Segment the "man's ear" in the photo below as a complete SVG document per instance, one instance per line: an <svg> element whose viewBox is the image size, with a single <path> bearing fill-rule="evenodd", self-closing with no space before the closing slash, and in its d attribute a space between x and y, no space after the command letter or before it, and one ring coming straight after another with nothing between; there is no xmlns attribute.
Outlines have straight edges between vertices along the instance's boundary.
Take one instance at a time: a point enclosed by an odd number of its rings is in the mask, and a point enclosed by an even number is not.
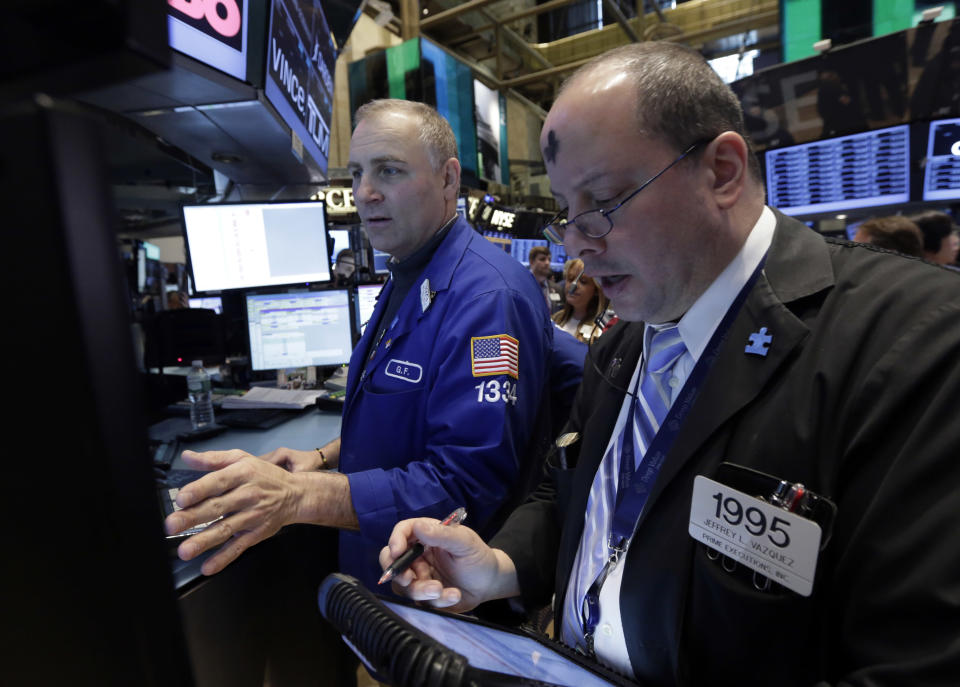
<svg viewBox="0 0 960 687"><path fill-rule="evenodd" d="M727 210L734 206L743 192L749 175L748 160L750 153L747 143L738 133L727 131L716 137L707 147L704 152L704 162L713 173L713 193L719 208Z"/></svg>
<svg viewBox="0 0 960 687"><path fill-rule="evenodd" d="M459 161L455 158L449 158L443 165L441 169L444 183L443 190L444 198L448 200L456 200L459 194L461 171L461 167Z"/></svg>

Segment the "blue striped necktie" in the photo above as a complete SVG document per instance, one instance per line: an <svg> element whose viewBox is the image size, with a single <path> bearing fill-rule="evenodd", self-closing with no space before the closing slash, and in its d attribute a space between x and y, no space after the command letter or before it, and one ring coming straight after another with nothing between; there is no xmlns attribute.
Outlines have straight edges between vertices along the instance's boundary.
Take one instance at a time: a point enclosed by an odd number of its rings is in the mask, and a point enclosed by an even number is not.
<svg viewBox="0 0 960 687"><path fill-rule="evenodd" d="M640 386L640 394L633 399L634 432L625 434L621 457L620 474L639 466L640 461L652 442L671 405L671 390L669 383L672 369L686 350L677 326L675 325L655 332L650 343L647 363ZM635 453L634 449L635 445L641 448Z"/></svg>
<svg viewBox="0 0 960 687"><path fill-rule="evenodd" d="M671 390L669 383L672 369L686 350L676 324L654 332L649 346L647 361L641 376L638 393L632 395L629 415L618 441L612 443L600 466L599 485L595 482L589 497L587 522L582 536L586 541L588 556L580 564L586 568L578 572L577 595L569 595L564 604L566 620L562 637L570 645L582 644L582 611L586 592L603 569L610 555L607 543L613 520L613 513L625 488L618 493L617 484L632 478L666 416L671 404Z"/></svg>

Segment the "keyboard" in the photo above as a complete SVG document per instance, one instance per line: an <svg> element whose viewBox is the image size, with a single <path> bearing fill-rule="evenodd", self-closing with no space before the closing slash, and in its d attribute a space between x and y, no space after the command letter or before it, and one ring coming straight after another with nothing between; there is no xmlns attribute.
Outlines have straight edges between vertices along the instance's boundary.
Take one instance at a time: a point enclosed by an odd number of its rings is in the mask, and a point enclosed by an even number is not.
<svg viewBox="0 0 960 687"><path fill-rule="evenodd" d="M259 429L268 429L280 424L298 415L300 411L283 409L268 408L242 409L221 410L215 415L216 423L236 428Z"/></svg>
<svg viewBox="0 0 960 687"><path fill-rule="evenodd" d="M166 470L165 476L157 482L158 486L158 495L164 518L181 508L175 502L181 488L208 473L200 471L177 469ZM172 536L167 537L168 542L174 547L181 539L201 531L211 524L221 519L221 517L214 520L194 527Z"/></svg>

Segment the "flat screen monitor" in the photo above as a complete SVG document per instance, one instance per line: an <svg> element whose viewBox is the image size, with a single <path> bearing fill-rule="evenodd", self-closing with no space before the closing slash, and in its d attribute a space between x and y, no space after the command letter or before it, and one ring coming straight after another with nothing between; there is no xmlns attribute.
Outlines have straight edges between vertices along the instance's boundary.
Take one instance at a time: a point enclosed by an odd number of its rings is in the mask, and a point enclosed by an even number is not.
<svg viewBox="0 0 960 687"><path fill-rule="evenodd" d="M349 229L329 229L328 233L333 242L333 248L330 254L330 261L332 267L335 264L337 255L342 251L350 248Z"/></svg>
<svg viewBox="0 0 960 687"><path fill-rule="evenodd" d="M530 239L512 238L510 245L510 251L513 257L523 264L524 266L529 267L529 252L535 246L540 246L548 248L551 253L551 269L554 271L562 271L566 260L566 254L563 245L552 244L545 239Z"/></svg>
<svg viewBox="0 0 960 687"><path fill-rule="evenodd" d="M206 64L241 80L246 80L248 20L249 1L239 0L218 0L214 2L200 2L196 0L167 0L167 26L170 46L175 49Z"/></svg>
<svg viewBox="0 0 960 687"><path fill-rule="evenodd" d="M267 65L264 93L285 123L302 142L303 150L311 155L325 174L328 166L331 115L333 100L336 51L320 0L273 0L271 5L267 52Z"/></svg>
<svg viewBox="0 0 960 687"><path fill-rule="evenodd" d="M269 370L308 366L331 366L349 363L353 343L349 293L344 289L336 290L265 294L247 294L246 303L251 365L254 370Z"/></svg>
<svg viewBox="0 0 960 687"><path fill-rule="evenodd" d="M364 333L365 327L372 315L378 298L384 284L357 285L357 318L358 330L361 335Z"/></svg>
<svg viewBox="0 0 960 687"><path fill-rule="evenodd" d="M766 151L766 178L769 204L787 214L794 215L841 211L908 202L910 193L909 172L909 125L891 127Z"/></svg>
<svg viewBox="0 0 960 687"><path fill-rule="evenodd" d="M374 273L380 275L389 274L388 262L390 258L390 254L373 248L373 255Z"/></svg>
<svg viewBox="0 0 960 687"><path fill-rule="evenodd" d="M329 281L331 274L326 238L324 206L321 202L305 201L274 203L248 203L182 206L188 262L196 292L220 291Z"/></svg>
<svg viewBox="0 0 960 687"><path fill-rule="evenodd" d="M221 296L211 296L209 297L193 297L189 298L189 307L191 308L208 309L213 310L218 314L222 314L223 309Z"/></svg>
<svg viewBox="0 0 960 687"><path fill-rule="evenodd" d="M954 118L931 122L929 127L922 197L922 201L931 201L952 200L960 198L960 119Z"/></svg>

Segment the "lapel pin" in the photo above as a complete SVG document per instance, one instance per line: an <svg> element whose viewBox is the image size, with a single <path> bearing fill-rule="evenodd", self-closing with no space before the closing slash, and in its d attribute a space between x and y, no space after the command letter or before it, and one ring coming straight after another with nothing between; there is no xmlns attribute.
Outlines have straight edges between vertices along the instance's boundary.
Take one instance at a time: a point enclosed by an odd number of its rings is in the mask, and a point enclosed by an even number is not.
<svg viewBox="0 0 960 687"><path fill-rule="evenodd" d="M430 307L435 292L431 292L429 279L424 279L420 287L420 297L421 313L425 312Z"/></svg>
<svg viewBox="0 0 960 687"><path fill-rule="evenodd" d="M769 351L769 346L772 342L772 336L767 333L767 327L761 327L759 331L751 333L749 337L750 344L745 347L744 352L750 354L766 357Z"/></svg>

